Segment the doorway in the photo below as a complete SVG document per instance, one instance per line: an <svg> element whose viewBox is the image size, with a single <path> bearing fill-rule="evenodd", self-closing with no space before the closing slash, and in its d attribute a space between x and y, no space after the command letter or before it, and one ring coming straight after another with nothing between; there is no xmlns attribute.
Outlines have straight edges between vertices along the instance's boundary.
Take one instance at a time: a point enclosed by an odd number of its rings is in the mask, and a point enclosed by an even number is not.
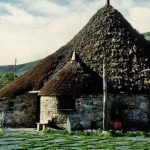
<svg viewBox="0 0 150 150"><path fill-rule="evenodd" d="M37 96L36 99L36 122L40 122L40 96Z"/></svg>
<svg viewBox="0 0 150 150"><path fill-rule="evenodd" d="M125 112L127 108L127 105L125 104L121 101L121 102L116 101L114 102L113 103L111 109L111 110L110 114L111 122L119 121L121 123L122 127L122 129L124 129L126 125L126 113Z"/></svg>

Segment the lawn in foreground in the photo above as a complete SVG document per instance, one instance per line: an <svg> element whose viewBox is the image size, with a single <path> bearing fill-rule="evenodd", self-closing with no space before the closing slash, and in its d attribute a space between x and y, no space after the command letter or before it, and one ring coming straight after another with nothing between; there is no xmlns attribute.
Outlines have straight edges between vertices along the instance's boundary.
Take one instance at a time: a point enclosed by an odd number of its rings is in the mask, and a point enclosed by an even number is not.
<svg viewBox="0 0 150 150"><path fill-rule="evenodd" d="M70 134L67 133L67 131L51 131L39 132L35 130L31 129L30 130L26 129L27 130L21 129L4 129L6 130L1 130L0 135L0 149L2 150L23 149L47 150L45 149L56 150L92 150L90 149L100 150L104 149L111 150L142 150L149 150L150 148L150 135L149 133L139 132L129 132L125 134L120 133L116 135L112 134L108 136L104 136L100 135L100 131L92 131L94 132L88 131L81 132L79 131L73 132Z"/></svg>

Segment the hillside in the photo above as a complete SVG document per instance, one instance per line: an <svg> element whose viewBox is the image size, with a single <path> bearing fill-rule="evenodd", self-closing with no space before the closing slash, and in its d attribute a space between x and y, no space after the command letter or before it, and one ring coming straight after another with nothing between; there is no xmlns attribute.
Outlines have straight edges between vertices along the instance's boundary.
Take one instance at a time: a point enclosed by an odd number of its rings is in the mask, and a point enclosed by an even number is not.
<svg viewBox="0 0 150 150"><path fill-rule="evenodd" d="M40 90L47 81L59 70L64 67L64 66L70 59L74 50L76 50L83 62L87 65L101 77L102 77L103 73L103 56L104 52L106 53L108 68L108 91L119 92L149 92L150 90L150 81L149 77L150 69L150 42L144 38L144 36L138 33L124 17L115 9L111 6L106 6L97 11L97 12L90 20L84 28L69 42L64 46L59 49L53 54L48 56L44 59L32 70L26 73L22 76L11 83L0 91L0 97L11 97L25 93L31 90Z"/></svg>
<svg viewBox="0 0 150 150"><path fill-rule="evenodd" d="M150 32L147 32L142 34L144 35L146 39L150 41Z"/></svg>
<svg viewBox="0 0 150 150"><path fill-rule="evenodd" d="M23 64L17 65L16 69L16 73L18 77L19 76L22 75L35 67L41 60L36 60L38 61L35 61ZM7 65L5 66L0 66L0 75L2 73L9 72L13 72L14 70L14 66L12 65Z"/></svg>

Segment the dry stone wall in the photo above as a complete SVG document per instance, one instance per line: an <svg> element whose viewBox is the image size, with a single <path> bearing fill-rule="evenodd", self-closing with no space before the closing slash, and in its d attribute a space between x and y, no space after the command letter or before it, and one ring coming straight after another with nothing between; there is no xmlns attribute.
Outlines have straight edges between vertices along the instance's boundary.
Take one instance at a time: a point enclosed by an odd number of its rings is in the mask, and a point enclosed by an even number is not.
<svg viewBox="0 0 150 150"><path fill-rule="evenodd" d="M76 99L76 108L77 114L73 116L70 116L70 119L72 123L72 126L74 129L76 125L77 127L77 124L89 129L92 128L92 122L95 122L95 128L99 128L98 127L102 128L103 114L103 96L101 95L92 95L88 96L83 96L79 98ZM110 113L112 101L113 101L112 96L108 96L109 101L107 103L107 120L109 123L110 119Z"/></svg>
<svg viewBox="0 0 150 150"><path fill-rule="evenodd" d="M8 99L8 98L2 101L0 101L0 118L2 125L2 126L11 127L35 127L36 125L36 96L27 94L26 95L18 96L15 98Z"/></svg>
<svg viewBox="0 0 150 150"><path fill-rule="evenodd" d="M58 101L56 97L42 96L41 95L40 110L40 123L48 123L48 121L52 121L50 120L54 119L58 127L66 127L67 114L63 113L59 111L58 110Z"/></svg>
<svg viewBox="0 0 150 150"><path fill-rule="evenodd" d="M40 122L43 123L48 123L48 120L52 120L52 118L56 117L58 113L57 108L57 99L55 97L41 96L40 107Z"/></svg>
<svg viewBox="0 0 150 150"><path fill-rule="evenodd" d="M148 123L150 120L150 100L148 95L129 95L125 94L127 95L116 95L115 97L115 101L116 103L114 104L120 103L120 108L121 106L124 112L124 116L125 121L139 122Z"/></svg>
<svg viewBox="0 0 150 150"><path fill-rule="evenodd" d="M53 117L59 127L66 127L67 118L68 116L72 124L72 128L73 128L77 125L81 124L84 128L90 128L91 124L91 121L95 121L96 122L96 126L98 127L102 126L102 95L97 95L93 96L91 95L89 96L82 96L81 98L77 98L76 100L75 107L76 109L72 112L62 111L58 110L58 101L56 97L52 97L44 96L41 97L41 105L40 122L43 123L48 123L48 120L52 120ZM111 96L108 105L108 114L109 114L111 106ZM110 119L109 116L108 119Z"/></svg>
<svg viewBox="0 0 150 150"><path fill-rule="evenodd" d="M46 123L54 118L59 127L66 127L67 116L69 117L72 123L72 128L80 124L85 128L91 128L91 121L96 121L96 127L102 127L102 102L103 98L102 95L91 95L89 96L83 96L76 99L75 107L76 109L72 112L63 112L57 109L58 103L57 98L53 97L46 97L42 96L41 98L40 111L41 109L40 116L40 123ZM115 118L113 118L115 111L121 110L123 118L122 122L132 122L148 124L150 120L150 96L146 95L142 95L120 94L116 95L109 95L108 98L107 109L108 123ZM14 99L6 99L0 102L0 124L9 127L35 127L36 123L36 95L25 95L19 96Z"/></svg>
<svg viewBox="0 0 150 150"><path fill-rule="evenodd" d="M95 123L95 127L99 127L102 128L102 121L103 117L102 114L103 104L102 106L103 96L101 95L92 95L88 96L83 96L79 98L76 98L75 108L76 108L74 112L61 112L57 109L58 103L58 102L57 98L53 97L47 97L43 96L41 99L41 107L40 122L42 123L46 123L53 118L55 119L56 123L59 127L66 127L67 119L68 117L71 124L71 127L74 129L78 127L88 128L88 129L93 127L91 127L93 120ZM137 126L140 122L141 123L147 126L150 120L150 110L149 112L150 103L149 105L150 99L148 95L140 95L120 94L114 95L110 94L108 97L107 108L107 115L108 127L110 127L110 122L115 120L116 119L120 119L123 124L123 126L128 126L127 122L132 122L130 127L134 127L132 123L137 123Z"/></svg>

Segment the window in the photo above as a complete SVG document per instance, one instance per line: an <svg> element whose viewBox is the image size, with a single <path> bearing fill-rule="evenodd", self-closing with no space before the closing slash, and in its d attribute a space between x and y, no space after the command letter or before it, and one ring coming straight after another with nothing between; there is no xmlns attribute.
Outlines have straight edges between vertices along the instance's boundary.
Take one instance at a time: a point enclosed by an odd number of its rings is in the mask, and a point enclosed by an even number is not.
<svg viewBox="0 0 150 150"><path fill-rule="evenodd" d="M8 104L8 109L9 111L13 111L14 107L14 101L9 101Z"/></svg>
<svg viewBox="0 0 150 150"><path fill-rule="evenodd" d="M59 95L58 97L57 95L58 103L58 110L64 110L68 111L66 110L70 111L75 109L75 99L71 96L66 95L68 96L65 95Z"/></svg>

